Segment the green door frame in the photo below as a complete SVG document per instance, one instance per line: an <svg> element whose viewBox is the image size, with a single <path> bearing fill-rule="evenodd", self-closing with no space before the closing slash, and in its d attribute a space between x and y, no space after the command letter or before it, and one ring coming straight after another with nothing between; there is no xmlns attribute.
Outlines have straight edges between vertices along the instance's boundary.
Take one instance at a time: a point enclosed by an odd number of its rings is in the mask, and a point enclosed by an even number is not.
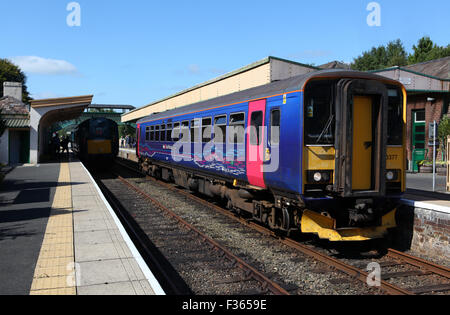
<svg viewBox="0 0 450 315"><path fill-rule="evenodd" d="M425 113L425 109L420 110L416 110L412 112L412 139L411 143L412 147L412 157L413 171L415 172L419 171L418 162L425 159L426 153L426 128ZM423 112L423 121L420 117L418 120L418 114Z"/></svg>

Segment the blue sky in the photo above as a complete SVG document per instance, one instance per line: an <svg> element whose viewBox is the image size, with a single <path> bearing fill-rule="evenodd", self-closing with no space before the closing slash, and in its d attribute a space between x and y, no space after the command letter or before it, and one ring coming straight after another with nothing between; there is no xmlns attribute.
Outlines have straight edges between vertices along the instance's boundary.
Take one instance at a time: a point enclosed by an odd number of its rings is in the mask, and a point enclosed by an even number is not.
<svg viewBox="0 0 450 315"><path fill-rule="evenodd" d="M428 34L438 45L448 45L450 41L450 0L377 0L381 7L381 27L368 27L366 20L370 12L365 9L371 0L260 1L248 0L207 1L199 0L186 1L118 0L77 0L81 8L81 27L69 27L65 21L70 12L65 9L70 0L20 0L10 1L2 0L0 58L9 58L22 65L28 77L28 87L34 98L56 97L95 94L94 103L129 104L138 107L241 67L270 55L316 65L335 60L349 62L369 48L400 38L409 52L420 37Z"/></svg>

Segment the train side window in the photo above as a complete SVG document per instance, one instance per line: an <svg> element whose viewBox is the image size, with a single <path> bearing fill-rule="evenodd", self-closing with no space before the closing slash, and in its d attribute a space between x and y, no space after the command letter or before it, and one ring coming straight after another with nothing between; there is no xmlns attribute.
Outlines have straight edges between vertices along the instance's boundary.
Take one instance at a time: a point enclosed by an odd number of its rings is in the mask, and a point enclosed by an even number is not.
<svg viewBox="0 0 450 315"><path fill-rule="evenodd" d="M172 141L174 141L174 142L179 140L180 136L180 124L181 123L177 122L175 124L174 122L173 128L173 132Z"/></svg>
<svg viewBox="0 0 450 315"><path fill-rule="evenodd" d="M155 140L156 142L160 141L160 126L155 126Z"/></svg>
<svg viewBox="0 0 450 315"><path fill-rule="evenodd" d="M202 123L202 141L203 143L207 143L210 142L211 138L212 124L212 119L210 118L203 118Z"/></svg>
<svg viewBox="0 0 450 315"><path fill-rule="evenodd" d="M260 133L263 121L263 112L261 111L257 111L252 113L251 118L250 139L250 143L253 145L260 145L262 137L261 137Z"/></svg>
<svg viewBox="0 0 450 315"><path fill-rule="evenodd" d="M199 119L195 119L191 121L190 138L190 139L192 143L197 142L199 142L200 138L200 137L199 133L201 129L200 130L201 124L201 120Z"/></svg>
<svg viewBox="0 0 450 315"><path fill-rule="evenodd" d="M166 131L166 141L171 142L172 140L172 124L167 124Z"/></svg>
<svg viewBox="0 0 450 315"><path fill-rule="evenodd" d="M161 132L160 139L162 142L166 141L166 125L162 124L164 125L161 125Z"/></svg>
<svg viewBox="0 0 450 315"><path fill-rule="evenodd" d="M148 141L150 140L150 127L146 127L145 130L145 140Z"/></svg>
<svg viewBox="0 0 450 315"><path fill-rule="evenodd" d="M188 140L189 134L189 121L183 121L181 125L181 134L180 136L182 141L189 142Z"/></svg>
<svg viewBox="0 0 450 315"><path fill-rule="evenodd" d="M280 109L274 109L271 111L271 115L270 117L271 121L270 128L270 145L279 145L280 139Z"/></svg>
<svg viewBox="0 0 450 315"><path fill-rule="evenodd" d="M230 115L229 129L228 140L229 143L234 143L241 144L245 142L245 113L236 113Z"/></svg>
<svg viewBox="0 0 450 315"><path fill-rule="evenodd" d="M151 126L150 129L150 141L154 141L155 139L155 135L154 126Z"/></svg>
<svg viewBox="0 0 450 315"><path fill-rule="evenodd" d="M224 116L219 116L215 117L214 124L214 136L215 134L214 141L216 143L225 143L226 135L227 119L227 115L222 115Z"/></svg>

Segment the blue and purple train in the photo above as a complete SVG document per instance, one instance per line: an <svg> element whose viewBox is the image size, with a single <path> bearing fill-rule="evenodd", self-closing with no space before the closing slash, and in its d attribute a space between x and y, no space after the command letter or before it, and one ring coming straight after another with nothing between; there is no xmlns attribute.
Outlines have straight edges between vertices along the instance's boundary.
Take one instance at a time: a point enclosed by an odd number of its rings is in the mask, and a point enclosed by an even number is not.
<svg viewBox="0 0 450 315"><path fill-rule="evenodd" d="M290 232L296 230L306 233L315 233L321 238L333 241L360 241L385 237L388 230L396 226L395 215L398 201L405 189L405 149L406 91L399 82L377 75L354 71L324 70L299 76L159 113L153 114L137 122L137 151L140 167L144 172L206 195L224 199L229 208L252 218L274 229Z"/></svg>

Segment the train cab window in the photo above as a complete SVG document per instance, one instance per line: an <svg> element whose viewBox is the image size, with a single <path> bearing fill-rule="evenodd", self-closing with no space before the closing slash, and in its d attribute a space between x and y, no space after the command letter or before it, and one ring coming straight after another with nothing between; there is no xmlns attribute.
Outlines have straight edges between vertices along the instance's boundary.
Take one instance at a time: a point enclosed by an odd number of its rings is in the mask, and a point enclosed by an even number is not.
<svg viewBox="0 0 450 315"><path fill-rule="evenodd" d="M166 142L166 127L165 125L161 125L161 130L160 141L164 142L165 140Z"/></svg>
<svg viewBox="0 0 450 315"><path fill-rule="evenodd" d="M155 139L155 133L154 128L156 127L152 126L150 128L150 141L154 141Z"/></svg>
<svg viewBox="0 0 450 315"><path fill-rule="evenodd" d="M403 99L401 95L401 90L393 88L388 90L388 98L389 96L388 105L388 130L387 128L388 136L388 145L403 145Z"/></svg>
<svg viewBox="0 0 450 315"><path fill-rule="evenodd" d="M181 125L181 132L180 136L182 141L185 142L189 142L189 121L183 121Z"/></svg>
<svg viewBox="0 0 450 315"><path fill-rule="evenodd" d="M207 143L211 141L212 122L212 119L210 118L204 118L202 121L202 141L203 143Z"/></svg>
<svg viewBox="0 0 450 315"><path fill-rule="evenodd" d="M241 144L245 142L245 113L238 113L234 114L231 114L230 117L228 138L228 142L230 143L234 143Z"/></svg>
<svg viewBox="0 0 450 315"><path fill-rule="evenodd" d="M166 141L171 142L172 140L172 124L167 124L166 131Z"/></svg>
<svg viewBox="0 0 450 315"><path fill-rule="evenodd" d="M199 119L195 119L191 121L190 138L191 142L194 143L194 142L196 143L200 142L200 136L201 124L201 120Z"/></svg>
<svg viewBox="0 0 450 315"><path fill-rule="evenodd" d="M180 124L181 123L178 122L174 123L173 127L172 136L172 141L174 142L179 140L180 138Z"/></svg>
<svg viewBox="0 0 450 315"><path fill-rule="evenodd" d="M275 109L271 111L270 120L270 137L269 141L270 145L279 145L280 139L280 111L279 109Z"/></svg>
<svg viewBox="0 0 450 315"><path fill-rule="evenodd" d="M308 85L305 91L304 119L305 133L305 145L327 145L334 144L335 124L335 112L333 96L333 87L332 83L328 81L322 82L314 82Z"/></svg>
<svg viewBox="0 0 450 315"><path fill-rule="evenodd" d="M261 111L257 111L252 113L250 121L251 126L250 127L250 143L253 145L259 145L261 144L262 136L260 133L261 132L261 128L263 124L263 112Z"/></svg>
<svg viewBox="0 0 450 315"><path fill-rule="evenodd" d="M155 126L155 141L160 141L160 126Z"/></svg>
<svg viewBox="0 0 450 315"><path fill-rule="evenodd" d="M215 117L214 122L214 142L217 143L225 143L226 135L227 119L227 115L222 115L224 116L219 116Z"/></svg>

